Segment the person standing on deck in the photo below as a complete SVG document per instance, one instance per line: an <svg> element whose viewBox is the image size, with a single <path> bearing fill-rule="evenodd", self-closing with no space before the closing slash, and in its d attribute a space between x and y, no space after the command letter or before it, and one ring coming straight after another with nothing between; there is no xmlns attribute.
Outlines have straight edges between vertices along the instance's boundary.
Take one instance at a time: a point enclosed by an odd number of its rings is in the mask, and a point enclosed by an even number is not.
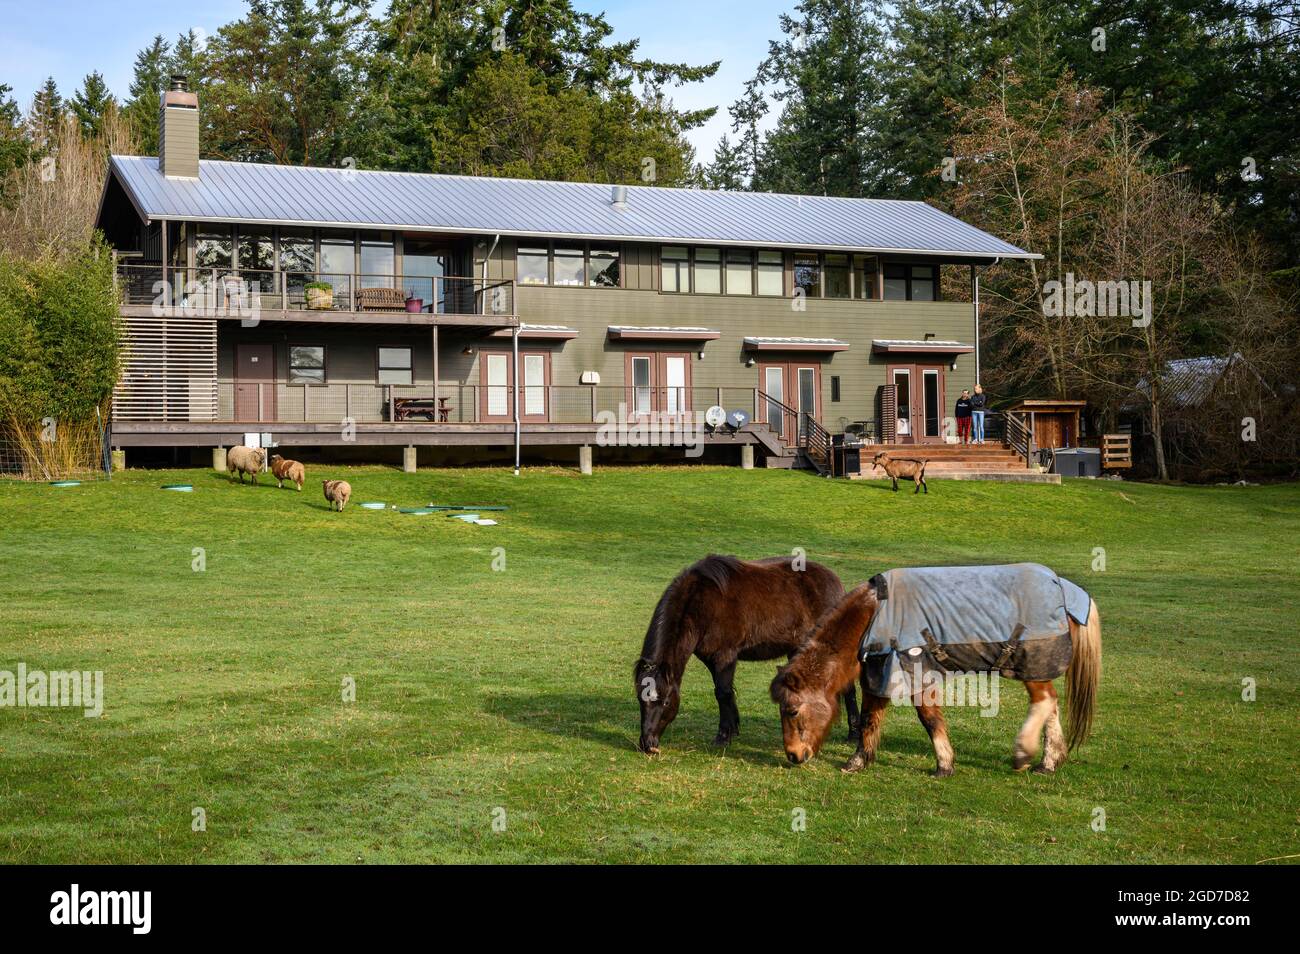
<svg viewBox="0 0 1300 954"><path fill-rule="evenodd" d="M981 385L977 384L971 399L972 429L972 443L981 444L985 443L984 434L985 417L987 402L987 398Z"/></svg>
<svg viewBox="0 0 1300 954"><path fill-rule="evenodd" d="M958 431L959 443L966 444L970 443L972 404L969 390L963 390L955 405L955 414Z"/></svg>

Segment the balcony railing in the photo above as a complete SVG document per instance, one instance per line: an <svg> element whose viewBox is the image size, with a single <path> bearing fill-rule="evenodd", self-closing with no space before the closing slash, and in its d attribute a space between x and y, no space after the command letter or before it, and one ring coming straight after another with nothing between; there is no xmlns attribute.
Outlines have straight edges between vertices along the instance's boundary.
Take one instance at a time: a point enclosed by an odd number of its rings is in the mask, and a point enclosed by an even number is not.
<svg viewBox="0 0 1300 954"><path fill-rule="evenodd" d="M189 314L249 317L268 311L369 312L410 312L426 314L514 316L514 281L452 276L421 277L386 274L210 268L176 268L153 265L122 264L118 266L118 285L125 305L157 307L160 313L180 311Z"/></svg>
<svg viewBox="0 0 1300 954"><path fill-rule="evenodd" d="M370 383L338 383L291 385L280 382L223 382L218 385L218 420L269 425L277 423L307 423L326 424L404 422L433 426L444 424L508 424L513 422L515 390L512 386L441 382L435 397L432 385L382 385ZM735 387L643 388L605 385L593 386L527 385L519 389L519 418L524 424L646 424L703 423L704 411L716 404L728 411L742 410L751 421L758 405L756 389Z"/></svg>

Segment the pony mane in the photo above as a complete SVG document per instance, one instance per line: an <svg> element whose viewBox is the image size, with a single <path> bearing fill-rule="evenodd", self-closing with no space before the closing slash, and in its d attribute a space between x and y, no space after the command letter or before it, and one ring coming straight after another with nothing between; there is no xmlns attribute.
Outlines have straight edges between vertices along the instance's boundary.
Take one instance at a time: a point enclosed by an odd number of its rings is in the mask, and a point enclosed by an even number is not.
<svg viewBox="0 0 1300 954"><path fill-rule="evenodd" d="M698 581L716 587L719 592L724 592L734 576L743 569L743 562L735 556L710 554L680 572L664 592L655 608L644 640L640 658L633 669L636 677L655 668L663 659L666 635L670 623L680 617L693 590L692 582Z"/></svg>
<svg viewBox="0 0 1300 954"><path fill-rule="evenodd" d="M875 585L869 582L859 585L847 594L840 603L818 622L808 643L796 653L788 664L780 668L770 688L772 699L779 703L785 701L789 691L812 685L826 686L829 694L838 694L856 678L859 670L857 650L861 637L874 615L878 604Z"/></svg>

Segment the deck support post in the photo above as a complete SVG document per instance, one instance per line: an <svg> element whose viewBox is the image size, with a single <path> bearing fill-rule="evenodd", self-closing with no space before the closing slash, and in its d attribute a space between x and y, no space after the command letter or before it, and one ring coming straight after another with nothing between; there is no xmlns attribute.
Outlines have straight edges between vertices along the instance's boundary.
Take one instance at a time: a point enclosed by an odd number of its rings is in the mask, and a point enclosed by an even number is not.
<svg viewBox="0 0 1300 954"><path fill-rule="evenodd" d="M753 444L741 444L741 468L747 470L752 470L754 467L754 449Z"/></svg>
<svg viewBox="0 0 1300 954"><path fill-rule="evenodd" d="M220 472L226 472L227 468L227 455L226 448L222 446L212 448L212 466L215 471Z"/></svg>
<svg viewBox="0 0 1300 954"><path fill-rule="evenodd" d="M441 415L436 411L440 406L438 399L439 395L439 329L435 319L432 329L432 360L433 382L433 403L435 419L440 419ZM436 311L436 300L432 306Z"/></svg>
<svg viewBox="0 0 1300 954"><path fill-rule="evenodd" d="M592 447L589 445L583 445L579 447L579 470L581 475L591 475L593 471L592 459L593 459Z"/></svg>
<svg viewBox="0 0 1300 954"><path fill-rule="evenodd" d="M521 451L521 430L519 412L519 394L520 388L519 365L519 325L517 321L512 330L512 355L513 361L512 382L514 386L512 390L512 411L514 426L514 442L515 458L514 473L517 477L520 471Z"/></svg>
<svg viewBox="0 0 1300 954"><path fill-rule="evenodd" d="M417 448L413 445L407 445L403 450L403 471L406 473L415 473L417 469Z"/></svg>
<svg viewBox="0 0 1300 954"><path fill-rule="evenodd" d="M111 471L118 472L125 470L125 450L120 448L111 450Z"/></svg>

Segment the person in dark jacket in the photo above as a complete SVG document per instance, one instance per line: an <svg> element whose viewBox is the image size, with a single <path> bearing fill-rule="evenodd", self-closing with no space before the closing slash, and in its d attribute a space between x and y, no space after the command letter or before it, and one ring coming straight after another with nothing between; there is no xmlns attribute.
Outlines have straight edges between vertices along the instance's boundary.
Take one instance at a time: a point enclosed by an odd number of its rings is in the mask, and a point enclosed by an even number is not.
<svg viewBox="0 0 1300 954"><path fill-rule="evenodd" d="M972 443L981 444L985 443L984 435L985 419L987 404L987 397L982 387L977 384L971 399L972 425Z"/></svg>
<svg viewBox="0 0 1300 954"><path fill-rule="evenodd" d="M969 390L963 390L955 405L955 415L958 431L959 442L965 444L970 443L972 404Z"/></svg>

